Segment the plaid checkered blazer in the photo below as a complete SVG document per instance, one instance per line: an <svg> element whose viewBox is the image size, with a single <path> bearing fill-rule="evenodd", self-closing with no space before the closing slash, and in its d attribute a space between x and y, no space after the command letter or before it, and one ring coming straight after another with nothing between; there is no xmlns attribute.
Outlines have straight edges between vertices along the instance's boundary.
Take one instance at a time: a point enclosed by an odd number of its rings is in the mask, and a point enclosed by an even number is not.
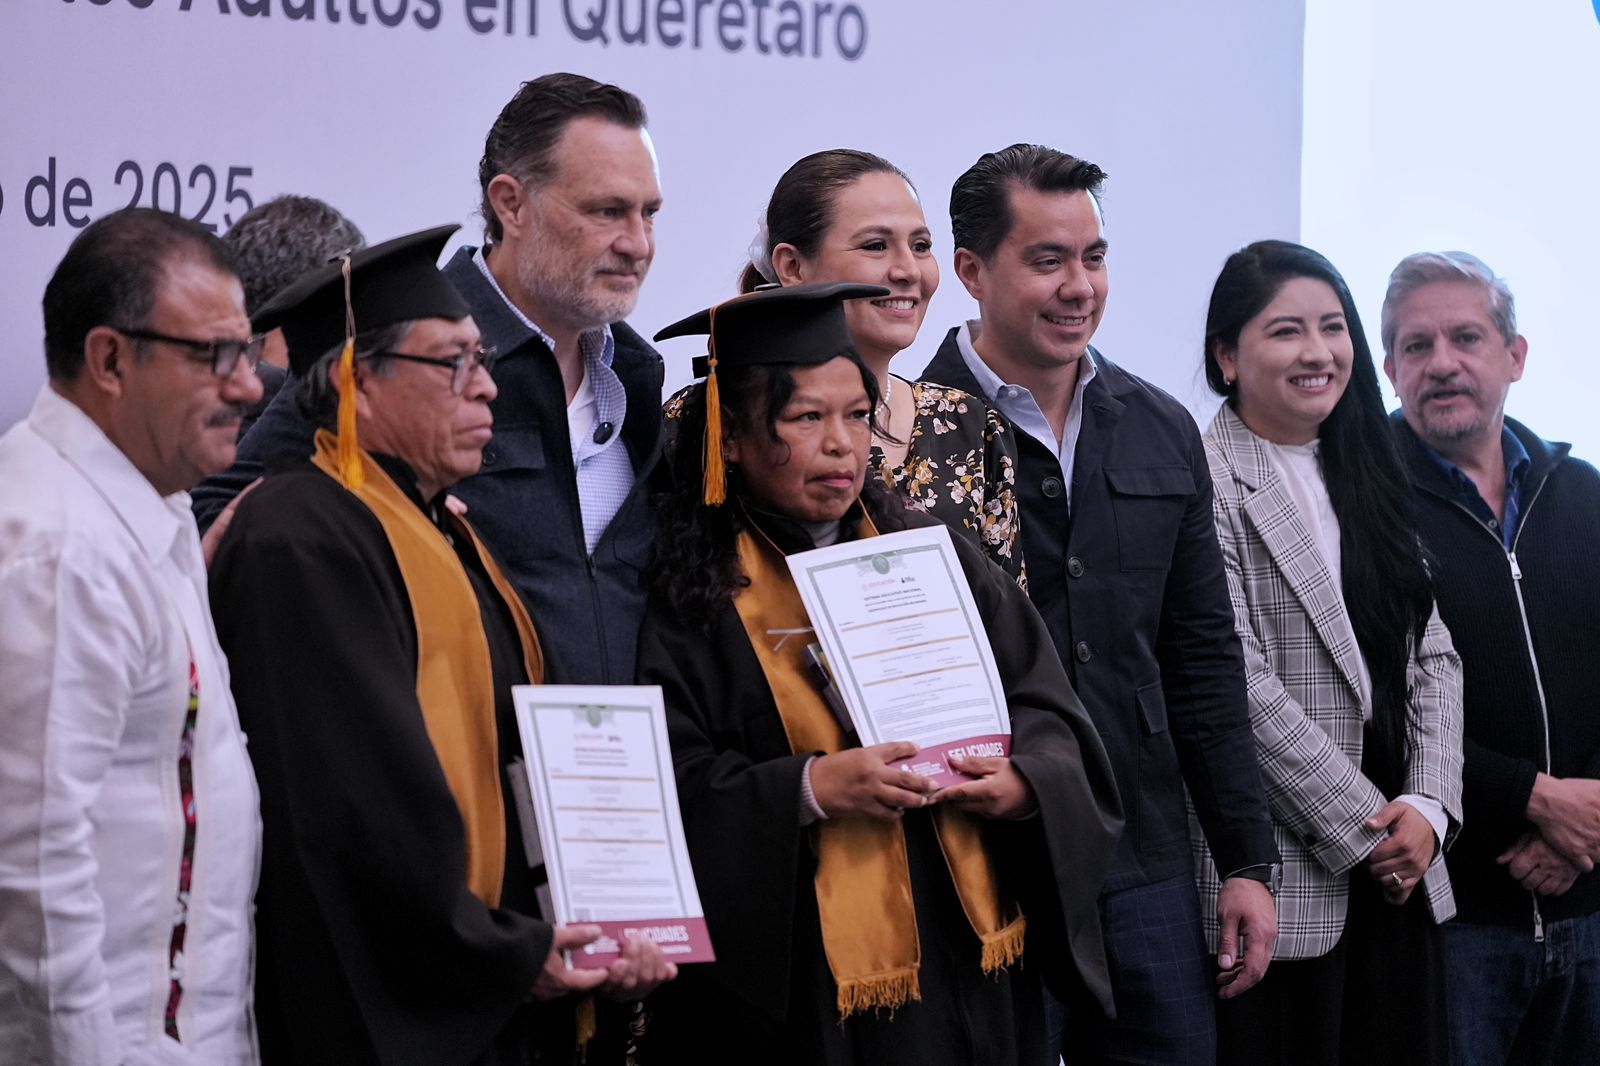
<svg viewBox="0 0 1600 1066"><path fill-rule="evenodd" d="M1243 645L1251 719L1276 838L1284 863L1284 884L1277 900L1280 933L1275 958L1296 959L1320 956L1336 946L1346 920L1348 880L1384 835L1363 826L1388 800L1360 770L1363 742L1363 709L1358 678L1358 652L1341 593L1264 448L1226 404L1203 437L1215 487L1214 511L1238 633ZM1448 846L1461 818L1462 730L1461 665L1436 609L1408 669L1408 695L1414 714L1404 792L1437 799L1449 817ZM1192 824L1196 867L1213 947L1219 878L1201 832ZM1455 913L1455 903L1441 850L1422 882L1434 921L1443 922Z"/></svg>

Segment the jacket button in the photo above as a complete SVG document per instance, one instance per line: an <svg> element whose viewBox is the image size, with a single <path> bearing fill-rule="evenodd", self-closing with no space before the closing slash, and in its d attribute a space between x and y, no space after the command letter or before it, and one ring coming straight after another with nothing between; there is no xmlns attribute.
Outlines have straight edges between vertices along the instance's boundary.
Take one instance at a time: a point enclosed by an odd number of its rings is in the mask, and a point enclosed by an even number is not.
<svg viewBox="0 0 1600 1066"><path fill-rule="evenodd" d="M1088 663L1092 657L1092 652L1086 641L1079 641L1074 648L1075 656L1080 663Z"/></svg>
<svg viewBox="0 0 1600 1066"><path fill-rule="evenodd" d="M1060 478L1052 476L1044 478L1041 485L1042 493L1049 498L1055 498L1061 495L1063 486Z"/></svg>
<svg viewBox="0 0 1600 1066"><path fill-rule="evenodd" d="M485 447L482 452L481 466L491 466L495 464L496 460L496 455L495 450L491 447Z"/></svg>
<svg viewBox="0 0 1600 1066"><path fill-rule="evenodd" d="M1079 557L1074 556L1069 558L1066 564L1066 568L1069 575L1074 578L1078 578L1082 577L1086 569L1084 564Z"/></svg>

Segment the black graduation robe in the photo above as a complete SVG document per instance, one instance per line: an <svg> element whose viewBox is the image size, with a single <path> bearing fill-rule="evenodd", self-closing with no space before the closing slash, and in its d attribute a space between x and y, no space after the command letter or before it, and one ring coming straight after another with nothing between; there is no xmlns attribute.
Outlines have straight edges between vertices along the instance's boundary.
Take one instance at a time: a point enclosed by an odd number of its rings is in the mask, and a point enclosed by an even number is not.
<svg viewBox="0 0 1600 1066"><path fill-rule="evenodd" d="M981 946L960 908L927 811L907 812L904 822L922 952L922 997L893 1013L855 1015L841 1026L822 944L813 880L817 865L808 830L800 826L800 779L808 754L793 754L763 673L734 606L725 610L710 632L684 624L659 600L647 614L640 649L640 683L662 685L689 849L718 962L686 968L653 998L648 1046L655 1061L895 1064L1048 1062L1038 981L1060 990L1080 982L1110 1005L1097 899L1123 821L1110 766L1097 732L1073 693L1041 620L1015 582L963 538L952 538L988 632L1013 719L1013 760L1038 797L1039 814L1026 820L985 822L985 841L999 871L1002 894L1019 901L1029 921L1024 960L995 979L980 970ZM762 527L787 554L812 547L803 529L763 515ZM906 525L932 525L933 519L906 514Z"/></svg>
<svg viewBox="0 0 1600 1066"><path fill-rule="evenodd" d="M572 1061L572 1001L534 1006L526 1001L551 948L552 931L540 913L513 802L506 787L506 868L501 903L492 909L468 891L464 878L464 826L425 727L416 692L416 633L409 599L382 527L370 510L319 469L309 466L271 477L243 501L210 571L212 607L260 786L264 827L262 877L258 892L256 1010L265 1064L435 1066ZM521 754L508 689L527 680L513 621L463 535L451 538L478 596L494 672L502 766ZM405 464L379 456L386 471L424 508Z"/></svg>

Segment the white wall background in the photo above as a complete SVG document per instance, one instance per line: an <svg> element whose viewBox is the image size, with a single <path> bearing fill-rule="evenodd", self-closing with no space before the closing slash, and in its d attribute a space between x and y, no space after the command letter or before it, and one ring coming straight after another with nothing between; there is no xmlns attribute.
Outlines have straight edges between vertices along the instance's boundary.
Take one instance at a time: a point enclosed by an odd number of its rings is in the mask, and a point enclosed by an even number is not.
<svg viewBox="0 0 1600 1066"><path fill-rule="evenodd" d="M1376 353L1380 353L1379 314L1389 271L1403 255L1422 250L1461 249L1477 255L1508 280L1517 299L1519 328L1530 344L1526 376L1514 386L1506 410L1548 438L1569 440L1585 459L1600 458L1600 419L1594 414L1600 376L1595 320L1600 278L1600 211L1594 206L1600 158L1600 4L1592 0L1404 0L1309 0L1306 10L1305 99L1302 229L1304 242L1327 255L1347 277Z"/></svg>
<svg viewBox="0 0 1600 1066"><path fill-rule="evenodd" d="M854 62L840 56L830 37L820 58L725 52L715 41L713 6L702 46L624 45L614 37L619 8L635 19L641 0L2 0L0 21L0 428L23 416L43 378L40 303L44 284L76 231L61 216L66 182L82 177L94 199L84 218L127 204L133 175L113 181L123 160L140 164L147 203L156 165L170 161L183 181L183 213L197 213L208 182L187 186L196 165L211 166L223 187L208 217L221 222L228 167L253 168L245 184L256 202L286 191L320 196L350 215L373 241L448 220L462 221L476 244L476 165L489 124L522 79L565 68L624 85L646 100L663 171L666 206L658 224L658 255L632 322L645 333L730 293L758 214L780 172L808 151L848 145L886 154L921 186L945 275L918 344L896 367L909 374L922 368L947 328L973 312L950 268L947 208L949 183L981 153L1021 139L1046 142L1097 161L1111 174L1106 204L1113 270L1110 308L1097 342L1111 355L1188 398L1195 383L1204 305L1215 270L1229 250L1258 235L1294 236L1299 220L1302 5L1294 0L1235 0L1219 5L1163 0L1131 5L1108 0L855 0L868 28L864 53ZM56 158L56 223L36 227L27 220L26 186ZM611 44L575 39L566 20L605 11ZM693 340L667 345L669 387L687 380ZM482 35L468 25L468 8L497 27ZM405 18L393 28L379 24L373 6ZM285 11L310 6L316 19L294 22ZM508 3L516 18L511 36L501 32ZM438 26L423 30L414 18L435 12ZM537 36L525 36L529 7L536 13ZM171 207L171 181L163 177L162 206ZM352 4L369 20L354 25ZM818 0L798 0L810 16Z"/></svg>

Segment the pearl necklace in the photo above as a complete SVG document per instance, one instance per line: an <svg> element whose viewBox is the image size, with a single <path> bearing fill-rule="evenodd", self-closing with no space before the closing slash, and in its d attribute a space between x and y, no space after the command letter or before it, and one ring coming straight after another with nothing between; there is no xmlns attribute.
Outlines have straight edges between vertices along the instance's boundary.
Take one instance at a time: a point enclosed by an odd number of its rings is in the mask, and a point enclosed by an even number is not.
<svg viewBox="0 0 1600 1066"><path fill-rule="evenodd" d="M893 392L894 375L888 374L886 378L886 386L883 396L874 410L874 417L876 421L881 416L886 416L891 413L890 404ZM880 421L880 429L887 429L887 416Z"/></svg>

